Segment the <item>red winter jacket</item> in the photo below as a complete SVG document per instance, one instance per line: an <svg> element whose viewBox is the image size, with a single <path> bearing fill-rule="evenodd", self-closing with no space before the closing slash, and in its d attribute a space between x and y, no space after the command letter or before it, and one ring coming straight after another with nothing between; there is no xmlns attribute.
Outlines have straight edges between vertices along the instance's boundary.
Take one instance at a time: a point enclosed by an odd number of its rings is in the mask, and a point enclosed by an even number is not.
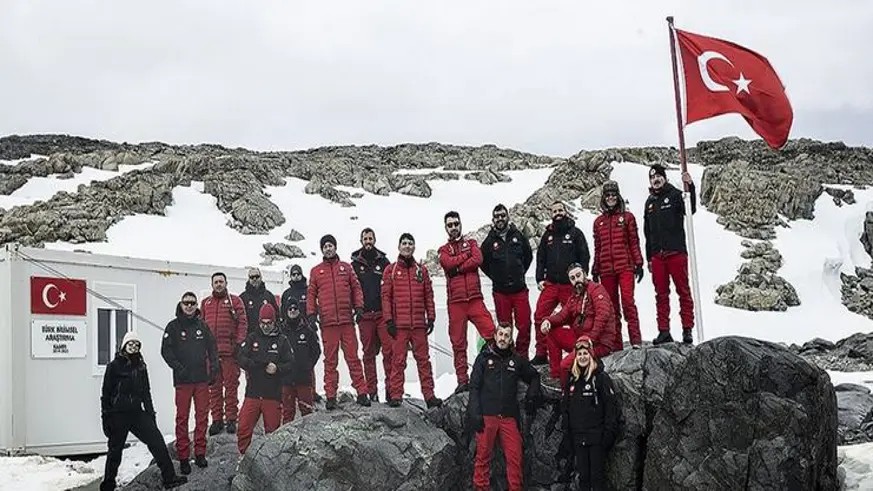
<svg viewBox="0 0 873 491"><path fill-rule="evenodd" d="M399 329L426 329L428 321L435 321L435 309L433 287L427 268L413 259L409 262L401 256L397 261L386 267L383 274L381 290L382 314L384 321L393 320L395 325Z"/></svg>
<svg viewBox="0 0 873 491"><path fill-rule="evenodd" d="M448 303L466 302L473 299L483 298L478 270L483 260L481 251L476 241L471 239L462 239L457 241L450 241L438 249L439 260L447 278L447 299Z"/></svg>
<svg viewBox="0 0 873 491"><path fill-rule="evenodd" d="M613 307L607 292L601 284L589 280L582 294L573 294L559 311L548 318L550 324L554 327L570 324L577 336L586 335L590 338L596 346L606 346L612 352L622 348L617 342L615 317ZM581 319L583 325L579 325Z"/></svg>
<svg viewBox="0 0 873 491"><path fill-rule="evenodd" d="M605 275L616 274L627 271L634 271L636 267L644 264L640 246L637 224L633 214L626 211L620 211L613 213L606 211L595 219L593 227L594 247L594 259L592 267L592 275Z"/></svg>
<svg viewBox="0 0 873 491"><path fill-rule="evenodd" d="M353 314L354 309L363 309L363 294L357 277L350 264L336 258L325 260L311 269L306 302L307 316L313 316L317 313L319 317L319 323L321 327L349 326L354 325Z"/></svg>
<svg viewBox="0 0 873 491"><path fill-rule="evenodd" d="M247 317L243 302L238 296L226 293L220 297L214 293L201 301L200 309L202 318L216 339L219 356L233 356L236 346L240 344L245 340L247 333Z"/></svg>

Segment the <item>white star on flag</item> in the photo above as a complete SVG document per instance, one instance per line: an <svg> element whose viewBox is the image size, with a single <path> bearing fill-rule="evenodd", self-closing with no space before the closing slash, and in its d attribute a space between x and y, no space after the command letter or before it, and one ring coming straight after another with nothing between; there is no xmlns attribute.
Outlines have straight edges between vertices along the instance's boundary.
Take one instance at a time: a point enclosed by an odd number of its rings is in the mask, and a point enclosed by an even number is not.
<svg viewBox="0 0 873 491"><path fill-rule="evenodd" d="M59 295L59 302L63 302L66 301L66 293L62 291Z"/></svg>
<svg viewBox="0 0 873 491"><path fill-rule="evenodd" d="M738 95L742 92L750 93L749 86L752 80L745 79L744 74L741 72L738 80L733 80L733 84L737 85L737 90L736 94Z"/></svg>

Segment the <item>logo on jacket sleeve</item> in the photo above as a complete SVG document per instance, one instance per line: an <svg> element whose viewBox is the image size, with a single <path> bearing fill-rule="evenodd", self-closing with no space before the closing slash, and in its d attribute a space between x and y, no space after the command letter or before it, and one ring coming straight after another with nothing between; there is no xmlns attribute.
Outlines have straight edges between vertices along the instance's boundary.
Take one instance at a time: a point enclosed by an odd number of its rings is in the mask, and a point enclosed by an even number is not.
<svg viewBox="0 0 873 491"><path fill-rule="evenodd" d="M303 340L305 339L305 334L301 333L300 335L300 339Z"/></svg>

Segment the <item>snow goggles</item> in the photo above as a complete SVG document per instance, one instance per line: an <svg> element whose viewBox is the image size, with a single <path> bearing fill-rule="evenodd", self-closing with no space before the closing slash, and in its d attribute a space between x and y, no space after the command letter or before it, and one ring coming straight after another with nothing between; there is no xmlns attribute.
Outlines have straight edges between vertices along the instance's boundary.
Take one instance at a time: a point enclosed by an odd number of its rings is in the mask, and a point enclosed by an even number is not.
<svg viewBox="0 0 873 491"><path fill-rule="evenodd" d="M584 336L577 339L575 346L576 350L582 349L591 350L593 349L593 343L590 338Z"/></svg>

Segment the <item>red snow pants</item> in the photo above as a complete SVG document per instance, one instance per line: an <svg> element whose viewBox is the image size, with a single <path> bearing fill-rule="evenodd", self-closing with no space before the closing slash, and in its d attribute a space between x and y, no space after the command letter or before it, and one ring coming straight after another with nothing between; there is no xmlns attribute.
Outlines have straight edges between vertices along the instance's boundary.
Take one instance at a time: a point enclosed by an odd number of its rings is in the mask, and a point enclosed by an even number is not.
<svg viewBox="0 0 873 491"><path fill-rule="evenodd" d="M362 361L368 393L372 395L378 393L376 361L376 355L381 351L386 388L390 379L390 371L392 367L391 349L393 344L393 339L388 335L387 328L380 313L365 313L359 324L360 334L363 351L363 357Z"/></svg>
<svg viewBox="0 0 873 491"><path fill-rule="evenodd" d="M358 357L358 341L353 323L347 325L323 327L321 331L324 356L324 388L328 399L336 398L339 379L339 375L337 370L339 349L342 348L344 358L349 370L353 386L359 396L368 394L361 361Z"/></svg>
<svg viewBox="0 0 873 491"><path fill-rule="evenodd" d="M407 361L407 346L411 344L414 358L416 362L423 396L426 401L434 397L434 382L429 352L429 347L426 329L397 329L396 336L392 349L394 355L389 387L389 395L391 399L401 400L404 392L405 372Z"/></svg>
<svg viewBox="0 0 873 491"><path fill-rule="evenodd" d="M659 331L670 331L670 302L669 298L670 288L670 280L672 279L679 298L681 324L683 328L694 328L694 305L689 284L688 271L688 258L686 253L669 252L655 254L651 260L651 274L656 294L657 326Z"/></svg>
<svg viewBox="0 0 873 491"><path fill-rule="evenodd" d="M242 408L240 412L240 418L238 430L238 449L240 454L244 454L251 442L254 428L261 416L263 416L265 434L273 433L280 425L281 419L281 401L259 398L250 398L246 397L243 402Z"/></svg>
<svg viewBox="0 0 873 491"><path fill-rule="evenodd" d="M473 480L474 489L490 489L490 463L495 442L498 436L505 456L507 479L510 491L523 491L522 448L522 439L516 419L512 417L492 416L484 416L485 427L483 431L476 433L476 445Z"/></svg>
<svg viewBox="0 0 873 491"><path fill-rule="evenodd" d="M634 299L635 277L633 271L626 271L616 274L604 275L600 276L600 282L606 290L614 308L616 323L617 346L623 346L622 333L622 312L627 323L628 335L632 345L641 345L642 342L638 312Z"/></svg>
<svg viewBox="0 0 873 491"><path fill-rule="evenodd" d="M282 413L282 425L295 420L296 412L298 405L302 416L310 414L313 410L314 403L312 387L308 385L298 385L294 386L283 386Z"/></svg>
<svg viewBox="0 0 873 491"><path fill-rule="evenodd" d="M209 413L209 386L205 383L199 384L183 384L175 387L175 406L176 410L175 425L175 433L176 439L175 446L178 460L188 460L190 456L190 443L188 427L191 404L193 400L195 418L194 439L194 456L206 456L206 437Z"/></svg>
<svg viewBox="0 0 873 491"><path fill-rule="evenodd" d="M547 347L546 336L541 332L540 327L544 319L551 315L557 306L563 304L571 297L574 292L573 286L569 284L555 284L546 282L544 288L540 293L537 302L534 315L534 326L536 342L535 352L536 356L547 356Z"/></svg>
<svg viewBox="0 0 873 491"><path fill-rule="evenodd" d="M231 356L219 356L220 372L214 384L209 387L211 416L213 422L230 421L236 421L238 416L238 393L240 374L240 368L236 360Z"/></svg>
<svg viewBox="0 0 873 491"><path fill-rule="evenodd" d="M467 384L469 380L467 360L467 321L472 322L483 339L488 340L492 339L495 331L494 322L482 298L478 298L467 301L448 303L449 335L453 350L454 365L458 384Z"/></svg>
<svg viewBox="0 0 873 491"><path fill-rule="evenodd" d="M529 299L529 291L525 289L519 292L510 294L506 293L494 292L493 297L495 308L495 313L499 324L507 323L514 325L518 333L515 342L516 352L526 359L529 359L529 350L531 338L531 309Z"/></svg>
<svg viewBox="0 0 873 491"><path fill-rule="evenodd" d="M563 361L565 361L563 354L565 352L572 354L570 364L575 351L575 343L580 335L575 329L559 326L553 326L550 330L547 336L548 357L551 377L557 379L563 376L566 371L564 365Z"/></svg>

